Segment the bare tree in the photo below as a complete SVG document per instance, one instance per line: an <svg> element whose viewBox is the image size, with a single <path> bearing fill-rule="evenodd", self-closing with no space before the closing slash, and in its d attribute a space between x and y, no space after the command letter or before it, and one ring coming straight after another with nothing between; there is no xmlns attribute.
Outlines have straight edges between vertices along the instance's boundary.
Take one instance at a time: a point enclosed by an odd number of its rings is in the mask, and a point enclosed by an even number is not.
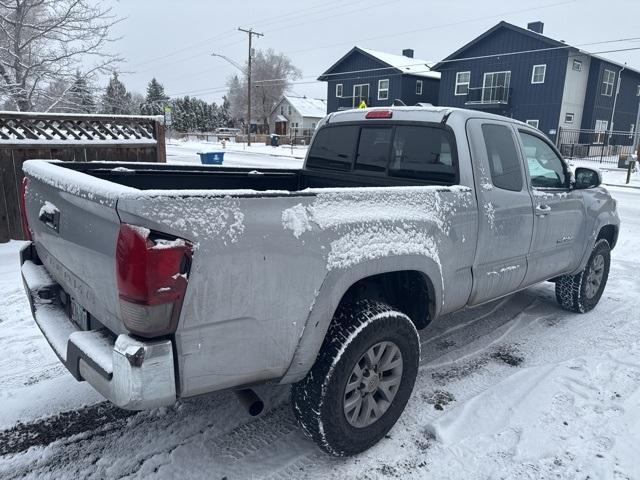
<svg viewBox="0 0 640 480"><path fill-rule="evenodd" d="M88 84L96 74L109 72L122 60L119 56L106 51L107 46L115 40L110 33L112 27L120 21L112 12L111 8L105 8L99 0L0 0L0 99L18 110L29 111L37 105L48 105L45 110L54 110L68 95L79 70ZM67 89L50 88L64 84L68 85Z"/></svg>
<svg viewBox="0 0 640 480"><path fill-rule="evenodd" d="M256 51L252 64L252 83L254 87L252 98L252 117L259 119L268 131L268 121L270 113L283 94L291 86L291 81L301 77L301 72L286 55L270 49L264 51L260 50ZM247 109L247 81L246 77L239 78L235 76L228 80L227 85L229 89L227 97L230 103L232 115L236 121L244 117Z"/></svg>

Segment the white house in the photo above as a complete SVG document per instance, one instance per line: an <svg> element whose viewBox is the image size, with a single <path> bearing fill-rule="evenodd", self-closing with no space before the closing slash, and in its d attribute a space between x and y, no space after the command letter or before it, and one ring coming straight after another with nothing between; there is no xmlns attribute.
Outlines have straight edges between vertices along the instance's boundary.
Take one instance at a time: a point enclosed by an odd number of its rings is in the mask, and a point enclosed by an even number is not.
<svg viewBox="0 0 640 480"><path fill-rule="evenodd" d="M272 111L269 120L270 131L279 135L311 136L318 123L326 114L327 109L326 100L306 97L300 97L288 95L284 95Z"/></svg>

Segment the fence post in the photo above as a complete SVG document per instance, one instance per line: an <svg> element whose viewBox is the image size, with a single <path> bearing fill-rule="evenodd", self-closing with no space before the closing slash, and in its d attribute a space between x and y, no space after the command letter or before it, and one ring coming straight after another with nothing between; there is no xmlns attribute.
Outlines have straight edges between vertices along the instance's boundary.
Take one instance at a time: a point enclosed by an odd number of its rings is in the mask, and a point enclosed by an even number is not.
<svg viewBox="0 0 640 480"><path fill-rule="evenodd" d="M155 127L156 147L157 151L156 152L157 163L166 163L166 142L165 127L163 122L156 119L154 122Z"/></svg>

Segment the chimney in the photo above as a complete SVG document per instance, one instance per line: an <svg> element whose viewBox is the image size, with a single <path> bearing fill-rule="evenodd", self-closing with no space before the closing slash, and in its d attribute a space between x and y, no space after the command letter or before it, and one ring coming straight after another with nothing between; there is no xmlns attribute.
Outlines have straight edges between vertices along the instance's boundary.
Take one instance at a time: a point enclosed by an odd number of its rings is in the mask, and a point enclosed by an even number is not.
<svg viewBox="0 0 640 480"><path fill-rule="evenodd" d="M543 34L544 24L544 23L540 21L535 21L537 22L532 22L527 24L527 29L537 33L539 34Z"/></svg>
<svg viewBox="0 0 640 480"><path fill-rule="evenodd" d="M402 51L402 55L409 58L413 58L414 56L414 50L412 49L405 49Z"/></svg>

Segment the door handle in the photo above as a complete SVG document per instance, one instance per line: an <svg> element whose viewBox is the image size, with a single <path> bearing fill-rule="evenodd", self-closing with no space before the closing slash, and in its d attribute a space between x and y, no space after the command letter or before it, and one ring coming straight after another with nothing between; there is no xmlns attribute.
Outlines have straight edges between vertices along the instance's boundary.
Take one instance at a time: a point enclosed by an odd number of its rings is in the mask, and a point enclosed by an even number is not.
<svg viewBox="0 0 640 480"><path fill-rule="evenodd" d="M535 210L536 210L536 215L542 217L548 215L551 211L551 207L547 205L538 205Z"/></svg>

